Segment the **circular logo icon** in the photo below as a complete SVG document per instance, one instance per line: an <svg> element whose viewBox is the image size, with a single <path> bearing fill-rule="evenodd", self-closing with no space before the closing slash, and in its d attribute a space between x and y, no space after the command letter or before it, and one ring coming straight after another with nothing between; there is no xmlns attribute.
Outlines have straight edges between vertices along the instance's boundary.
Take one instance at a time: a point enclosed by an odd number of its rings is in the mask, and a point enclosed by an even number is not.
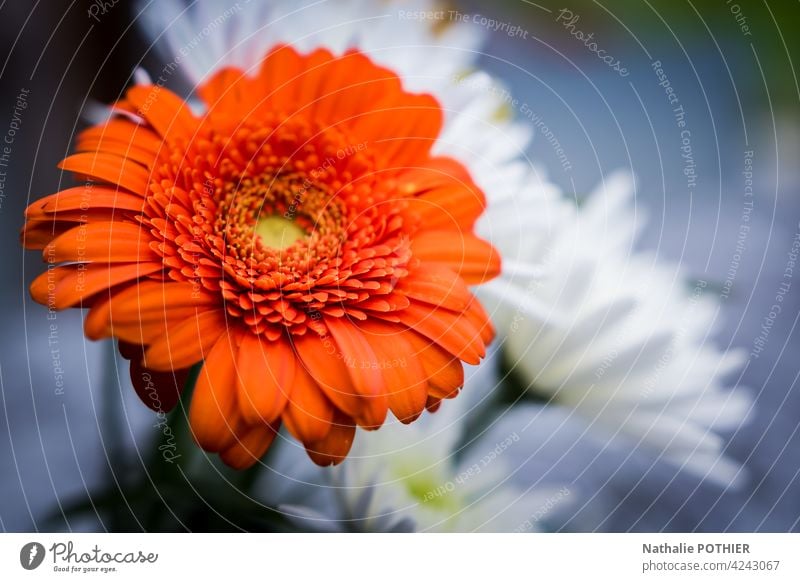
<svg viewBox="0 0 800 582"><path fill-rule="evenodd" d="M37 542L29 542L23 546L20 552L20 562L23 568L27 570L33 570L40 566L45 557L45 549L43 545Z"/></svg>

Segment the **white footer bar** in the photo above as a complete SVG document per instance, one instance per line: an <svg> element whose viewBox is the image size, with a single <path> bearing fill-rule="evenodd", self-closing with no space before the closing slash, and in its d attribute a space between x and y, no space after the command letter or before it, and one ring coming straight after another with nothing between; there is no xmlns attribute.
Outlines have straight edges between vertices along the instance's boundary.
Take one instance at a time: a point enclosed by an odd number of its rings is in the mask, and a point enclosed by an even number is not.
<svg viewBox="0 0 800 582"><path fill-rule="evenodd" d="M429 580L439 576L443 580L543 580L612 579L619 582L630 580L800 581L800 534L452 534L4 534L0 536L0 580L92 579L97 580L170 580L192 574L210 580L257 574L264 580L387 581Z"/></svg>

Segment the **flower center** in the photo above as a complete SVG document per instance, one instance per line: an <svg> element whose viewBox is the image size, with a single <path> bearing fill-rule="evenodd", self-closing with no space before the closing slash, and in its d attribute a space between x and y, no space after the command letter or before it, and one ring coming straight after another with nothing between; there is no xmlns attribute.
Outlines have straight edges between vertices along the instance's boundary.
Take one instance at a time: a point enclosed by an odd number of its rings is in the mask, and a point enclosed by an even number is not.
<svg viewBox="0 0 800 582"><path fill-rule="evenodd" d="M306 232L293 221L278 215L267 215L258 219L254 229L254 234L258 236L266 247L281 250L306 237Z"/></svg>
<svg viewBox="0 0 800 582"><path fill-rule="evenodd" d="M376 161L369 150L348 145L355 142L335 128L322 128L299 119L267 118L250 123L246 121L233 127L208 127L208 133L179 149L161 169L166 173L152 181L154 193L160 193L166 179L177 185L158 198L158 204L184 200L192 205L193 216L176 221L174 239L166 239L166 221L157 221L150 225L165 238L160 248L175 279L195 281L210 291L221 292L228 314L241 320L254 333L273 339L286 331L300 336L319 324L320 315L349 316L363 320L370 309L393 310L408 304L402 296L393 294L398 281L408 274L407 266L411 258L410 240L404 221L404 205L391 199L392 187L381 188L374 171ZM189 172L187 159L194 160Z"/></svg>
<svg viewBox="0 0 800 582"><path fill-rule="evenodd" d="M235 258L254 262L251 266L258 269L275 267L273 260L284 265L299 263L314 256L330 256L338 253L344 219L341 203L330 196L324 186L314 184L301 173L288 172L275 174L266 172L258 176L228 179L218 194L221 200L216 219L217 232L224 237L228 253Z"/></svg>

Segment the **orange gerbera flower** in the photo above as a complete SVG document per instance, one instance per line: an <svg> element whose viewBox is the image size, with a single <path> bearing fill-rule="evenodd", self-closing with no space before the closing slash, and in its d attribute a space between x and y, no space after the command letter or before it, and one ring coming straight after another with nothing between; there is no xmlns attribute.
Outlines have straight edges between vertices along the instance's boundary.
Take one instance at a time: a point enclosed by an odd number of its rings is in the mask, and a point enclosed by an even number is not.
<svg viewBox="0 0 800 582"><path fill-rule="evenodd" d="M467 287L496 276L500 259L492 247L472 234L474 224L484 207L484 196L459 162L430 154L442 126L442 110L434 97L404 92L399 77L355 50L338 57L322 49L303 55L283 45L269 52L254 76L232 67L221 70L198 90L206 112L196 116L184 101L161 86L141 85L129 89L107 123L86 129L77 140L77 152L59 165L87 180L85 185L59 192L29 206L23 244L41 249L51 268L31 284L34 299L53 308L89 307L84 330L90 339L114 336L131 362L132 379L145 403L160 411L175 406L188 368L204 360L191 400L188 419L198 444L238 469L253 464L268 448L282 422L318 464L338 463L347 455L356 427L380 428L389 410L402 422L410 422L445 398L455 396L463 382L462 362L477 364L493 334L487 315Z"/></svg>

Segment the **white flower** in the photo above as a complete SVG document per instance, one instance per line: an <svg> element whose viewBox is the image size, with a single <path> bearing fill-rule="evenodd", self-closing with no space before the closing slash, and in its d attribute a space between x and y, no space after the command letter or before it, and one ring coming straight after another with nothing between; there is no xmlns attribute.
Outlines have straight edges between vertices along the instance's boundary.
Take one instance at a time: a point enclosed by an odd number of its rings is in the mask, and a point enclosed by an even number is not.
<svg viewBox="0 0 800 582"><path fill-rule="evenodd" d="M427 415L411 425L388 424L372 434L360 433L346 462L329 470L301 463L302 449L289 440L280 444L277 458L270 463L272 474L259 488L268 503L277 505L287 518L309 530L338 531L450 531L530 532L539 530L540 520L566 502L572 492L567 488L544 487L533 488L516 480L514 468L503 456L512 449L526 449L537 442L538 436L524 433L528 427L517 414L497 419L491 428L471 439L465 434L466 418L476 399L494 384L493 372L486 366L469 370L464 394L452 401L445 401L436 413ZM529 452L515 451L525 457Z"/></svg>
<svg viewBox="0 0 800 582"><path fill-rule="evenodd" d="M728 485L742 476L738 465L724 456L726 440L716 431L736 429L744 420L752 404L746 390L724 390L724 379L734 380L745 359L739 350L720 351L709 339L719 314L717 303L708 297L706 280L690 284L676 266L663 264L654 257L632 251L638 226L642 221L631 202L634 184L626 174L617 173L607 179L580 209L565 199L533 194L524 200L507 200L490 207L486 222L535 219L537 228L517 227L492 238L506 256L539 268L544 276L535 280L510 277L490 283L483 296L493 304L510 365L521 372L531 391L572 409L608 438L618 438L658 459L667 460L697 474Z"/></svg>

